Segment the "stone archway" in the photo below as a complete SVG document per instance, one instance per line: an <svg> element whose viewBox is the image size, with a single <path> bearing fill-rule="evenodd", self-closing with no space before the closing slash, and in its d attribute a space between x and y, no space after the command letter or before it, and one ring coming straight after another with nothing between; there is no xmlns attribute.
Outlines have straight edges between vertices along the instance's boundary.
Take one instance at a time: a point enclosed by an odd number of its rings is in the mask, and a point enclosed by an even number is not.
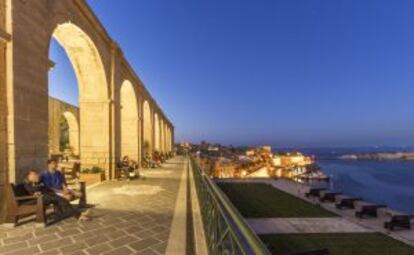
<svg viewBox="0 0 414 255"><path fill-rule="evenodd" d="M138 162L139 160L139 121L138 110L137 97L133 86L130 81L126 80L121 86L121 93L120 91L121 103L121 157L125 156L129 156L129 158Z"/></svg>
<svg viewBox="0 0 414 255"><path fill-rule="evenodd" d="M95 45L89 36L80 28L72 23L64 23L57 25L52 35L65 51L74 69L78 84L79 90L80 126L80 152L82 167L88 167L97 166L104 169L108 169L107 161L108 157L109 137L108 139L109 129L109 115L108 88L104 69L101 57Z"/></svg>
<svg viewBox="0 0 414 255"><path fill-rule="evenodd" d="M154 148L154 112L161 113L154 100L128 62L119 46L110 36L86 2L65 0L58 1L42 0L31 1L21 0L12 0L0 8L3 13L3 22L0 22L0 201L3 196L2 189L5 183L21 181L28 169L45 169L49 153L49 140L48 73L50 66L50 44L54 38L65 52L74 70L79 91L79 115L74 115L78 118L79 150L82 167L98 166L106 170L106 177L110 180L115 169L116 158L120 156L121 132L120 124L121 116L120 101L121 85L124 79L128 79L134 86L136 97L145 102L138 101L138 112L142 114L142 120L138 119L139 145L139 154L146 151L151 154ZM165 122L169 123L163 114L159 114ZM145 140L148 146L146 150Z"/></svg>

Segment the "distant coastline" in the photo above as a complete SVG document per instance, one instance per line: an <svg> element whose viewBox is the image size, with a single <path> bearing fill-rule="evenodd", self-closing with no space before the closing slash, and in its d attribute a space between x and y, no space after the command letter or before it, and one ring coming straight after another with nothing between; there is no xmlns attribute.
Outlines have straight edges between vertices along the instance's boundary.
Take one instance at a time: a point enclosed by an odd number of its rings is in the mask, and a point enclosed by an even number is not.
<svg viewBox="0 0 414 255"><path fill-rule="evenodd" d="M344 160L375 160L379 161L386 160L399 160L410 161L414 161L414 152L384 152L376 153L378 152L374 153L363 153L345 154L338 157L339 159Z"/></svg>

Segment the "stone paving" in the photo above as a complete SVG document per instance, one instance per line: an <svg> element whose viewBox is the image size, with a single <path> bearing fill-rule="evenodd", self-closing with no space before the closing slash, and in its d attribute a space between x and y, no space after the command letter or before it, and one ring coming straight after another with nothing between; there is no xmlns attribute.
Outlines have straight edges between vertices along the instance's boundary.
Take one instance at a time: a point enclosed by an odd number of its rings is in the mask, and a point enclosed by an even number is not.
<svg viewBox="0 0 414 255"><path fill-rule="evenodd" d="M96 205L91 211L91 221L78 222L75 218L70 218L58 223L53 224L45 228L37 228L34 223L27 223L12 229L0 227L0 253L5 255L14 254L40 254L44 255L61 254L81 254L85 255L106 254L165 254L166 250L180 182L186 161L182 158L175 158L164 164L162 168L144 170L145 179L133 181L112 181L103 183L88 190L88 203Z"/></svg>

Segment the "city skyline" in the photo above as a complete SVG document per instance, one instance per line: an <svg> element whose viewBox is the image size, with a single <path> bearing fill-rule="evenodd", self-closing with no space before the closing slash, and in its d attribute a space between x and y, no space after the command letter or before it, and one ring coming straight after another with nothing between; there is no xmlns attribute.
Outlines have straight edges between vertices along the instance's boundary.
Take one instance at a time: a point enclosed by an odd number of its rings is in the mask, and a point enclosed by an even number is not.
<svg viewBox="0 0 414 255"><path fill-rule="evenodd" d="M409 10L414 6L410 1L401 1L392 4L386 1L298 1L264 1L254 2L225 1L193 2L184 4L151 2L133 3L122 1L116 6L100 1L89 1L91 6L115 40L121 45L127 58L138 73L149 90L176 125L177 140L187 140L196 142L203 140L237 145L258 144L271 144L277 146L309 147L316 146L335 146L414 145L414 118L410 118L410 109L414 107L412 98L414 77L410 69L414 66L414 34L411 30L414 20ZM76 102L77 93L66 92L74 89L76 81L64 55L59 48L52 45L52 59L58 63L51 77L51 93L68 96L65 101ZM139 10L140 15L131 15Z"/></svg>

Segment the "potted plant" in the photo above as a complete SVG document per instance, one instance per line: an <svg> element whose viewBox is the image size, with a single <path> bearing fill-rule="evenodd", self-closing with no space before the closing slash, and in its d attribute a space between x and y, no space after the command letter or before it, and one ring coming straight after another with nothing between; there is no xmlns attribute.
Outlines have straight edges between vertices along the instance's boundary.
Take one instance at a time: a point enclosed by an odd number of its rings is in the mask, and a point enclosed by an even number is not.
<svg viewBox="0 0 414 255"><path fill-rule="evenodd" d="M80 177L80 181L85 182L87 186L95 183L101 182L105 180L105 174L103 169L99 167L95 166L91 168L86 168L81 170Z"/></svg>

